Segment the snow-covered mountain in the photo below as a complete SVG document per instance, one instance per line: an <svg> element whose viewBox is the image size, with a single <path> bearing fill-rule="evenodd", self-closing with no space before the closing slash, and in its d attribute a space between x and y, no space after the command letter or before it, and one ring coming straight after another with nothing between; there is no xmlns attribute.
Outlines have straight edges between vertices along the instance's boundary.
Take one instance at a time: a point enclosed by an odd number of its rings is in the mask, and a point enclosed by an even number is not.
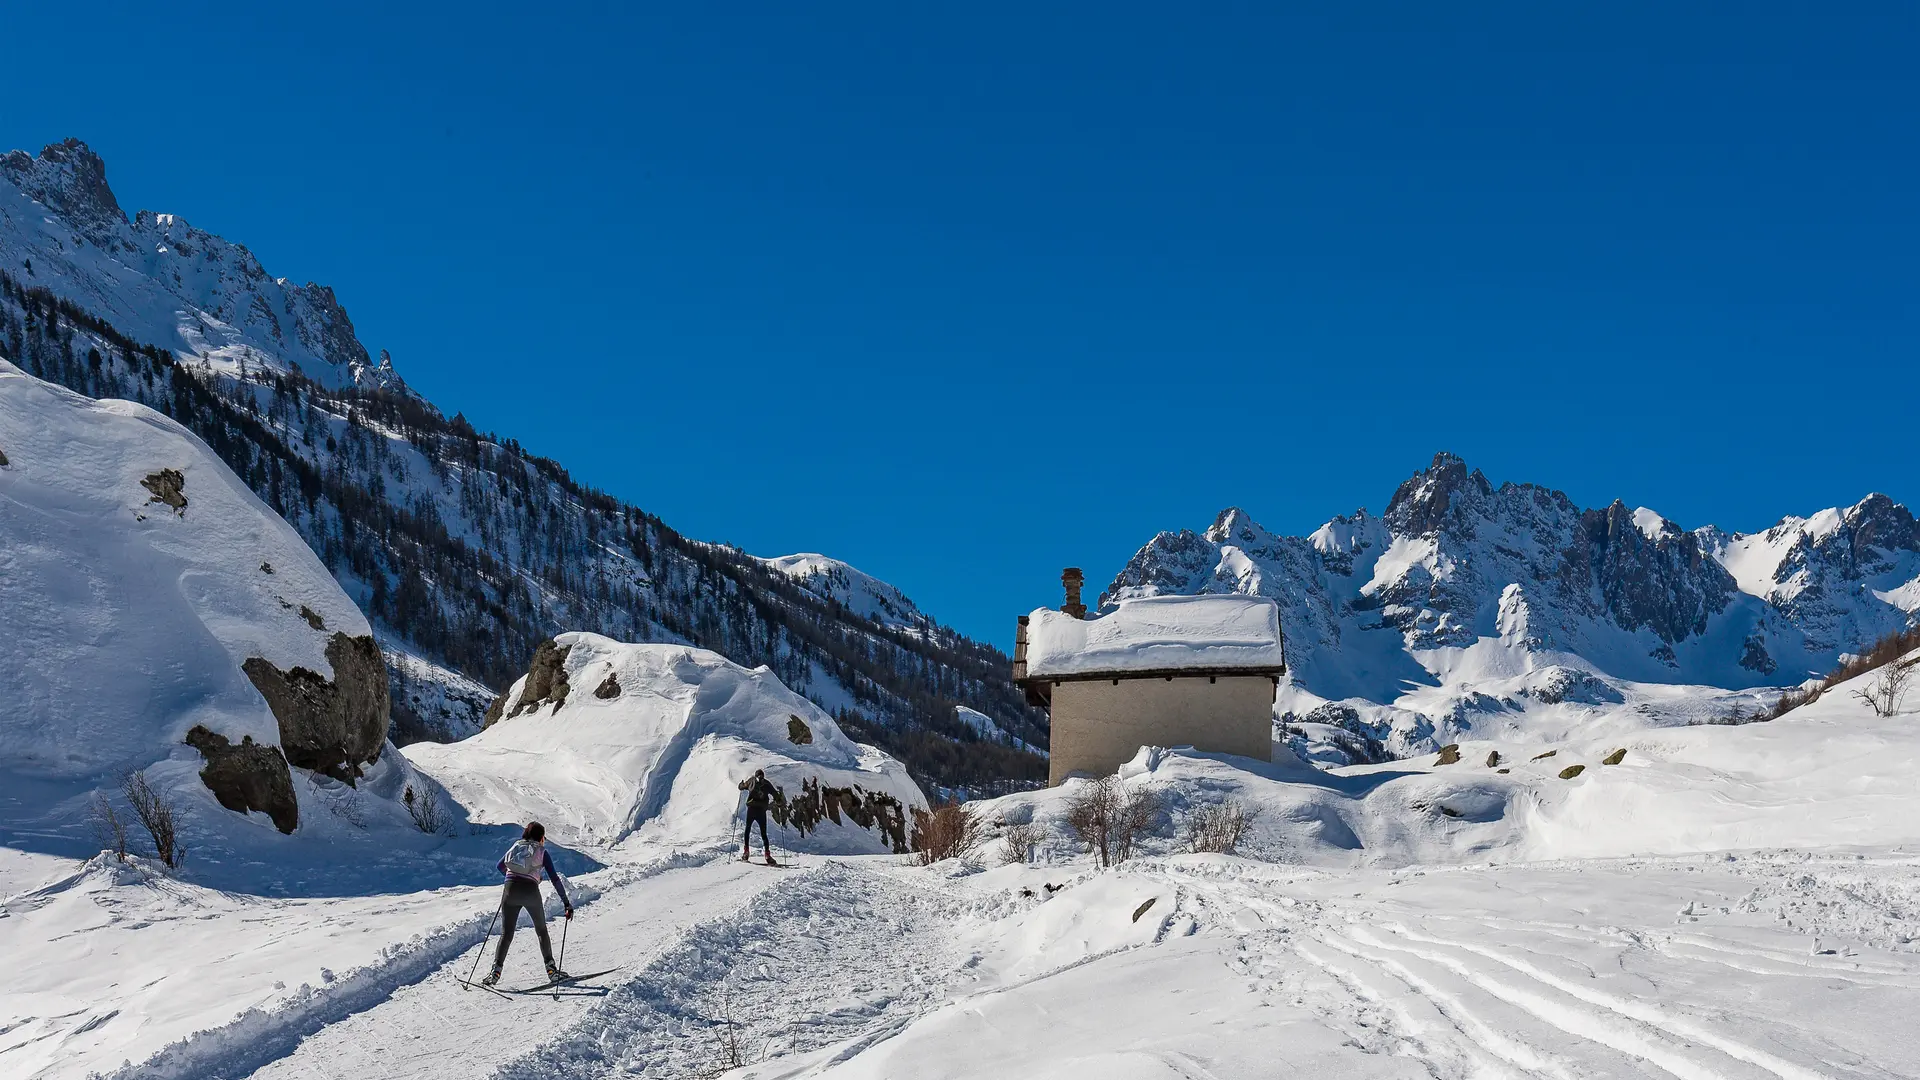
<svg viewBox="0 0 1920 1080"><path fill-rule="evenodd" d="M1225 510L1205 532L1163 532L1139 550L1104 591L1102 606L1135 596L1227 592L1266 594L1282 603L1292 681L1282 692L1282 719L1345 730L1362 741L1334 759L1417 753L1467 732L1547 726L1561 732L1608 712L1632 711L1656 723L1712 720L1757 707L1756 688L1792 685L1831 668L1845 654L1920 620L1920 528L1910 511L1881 495L1746 536L1707 527L1688 531L1646 508L1580 509L1562 492L1530 484L1493 484L1455 455L1443 453L1398 488L1381 516L1360 509L1303 537L1275 536L1238 509Z"/></svg>
<svg viewBox="0 0 1920 1080"><path fill-rule="evenodd" d="M762 560L770 567L793 577L811 591L844 607L863 618L885 625L912 628L931 627L934 622L896 587L862 572L846 562L815 553L801 553Z"/></svg>
<svg viewBox="0 0 1920 1080"><path fill-rule="evenodd" d="M388 356L371 359L330 288L270 276L249 250L192 226L175 215L142 210L128 220L107 182L104 161L82 142L70 138L33 156L17 149L0 157L0 265L97 315L130 336L226 374L298 371L327 387L398 388L401 384Z"/></svg>
<svg viewBox="0 0 1920 1080"><path fill-rule="evenodd" d="M983 736L956 717L956 705L977 709L1021 743L1045 744L1044 716L1024 705L1003 654L933 622L893 588L834 560L805 555L770 561L682 536L659 519L576 482L559 464L440 412L406 388L384 359L372 362L330 289L269 278L247 250L160 213L125 218L98 155L71 139L32 156L16 150L0 159L0 353L30 372L95 398L131 398L172 416L205 440L266 503L298 531L369 618L392 671L396 741L453 738L477 730L488 699L522 671L539 643L564 629L583 629L621 640L693 644L747 665L766 665L863 739L887 747L930 783L980 790L1045 775L1039 758Z"/></svg>

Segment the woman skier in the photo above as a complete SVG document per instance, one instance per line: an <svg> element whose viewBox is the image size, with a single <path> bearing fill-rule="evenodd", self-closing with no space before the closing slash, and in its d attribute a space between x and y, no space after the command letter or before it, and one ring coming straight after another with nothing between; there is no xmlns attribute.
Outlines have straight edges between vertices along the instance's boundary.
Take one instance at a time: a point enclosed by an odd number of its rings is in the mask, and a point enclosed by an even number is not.
<svg viewBox="0 0 1920 1080"><path fill-rule="evenodd" d="M530 822L524 828L522 838L511 846L497 867L506 876L501 908L502 932L490 973L481 980L483 986L493 986L499 981L506 956L514 935L520 912L524 909L532 918L549 979L556 983L569 977L555 964L539 884L543 873L552 883L564 906L564 917L570 921L574 911L544 843L544 826L537 822Z"/></svg>

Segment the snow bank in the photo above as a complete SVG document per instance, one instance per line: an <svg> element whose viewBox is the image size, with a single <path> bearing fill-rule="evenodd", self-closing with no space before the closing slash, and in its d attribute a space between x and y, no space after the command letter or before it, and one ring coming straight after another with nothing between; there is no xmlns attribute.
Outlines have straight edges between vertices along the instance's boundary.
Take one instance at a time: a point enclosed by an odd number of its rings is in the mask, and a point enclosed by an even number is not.
<svg viewBox="0 0 1920 1080"><path fill-rule="evenodd" d="M414 744L403 751L417 766L443 783L477 820L499 823L539 819L566 842L613 843L634 834L669 843L704 843L738 836L739 781L761 768L782 791L780 842L808 850L855 853L889 851L899 846L880 822L865 828L855 820L881 807L881 816L904 815L927 801L900 763L874 748L848 740L830 716L785 686L766 668L748 670L712 652L676 645L626 644L589 633L566 633L555 638L553 657L516 682L498 705L500 718L480 734L456 744Z"/></svg>
<svg viewBox="0 0 1920 1080"><path fill-rule="evenodd" d="M1787 846L1889 845L1920 843L1920 708L1880 718L1850 692L1879 675L1870 673L1775 721L1734 726L1713 724L1634 730L1610 726L1557 741L1462 740L1450 752L1379 764L1319 770L1277 744L1273 764L1182 749L1147 749L1119 771L1125 783L1159 791L1166 809L1145 849L1163 854L1180 851L1185 820L1202 805L1236 801L1259 814L1243 850L1261 857L1328 866L1433 864L1700 853ZM1043 857L1078 858L1065 823L1066 804L1083 780L975 804L989 822L1038 822L1050 837Z"/></svg>
<svg viewBox="0 0 1920 1080"><path fill-rule="evenodd" d="M269 841L276 829L265 813L239 814L221 807L198 777L206 761L184 739L198 725L231 741L280 746L280 725L241 665L259 657L284 672L298 666L333 680L328 648L334 637L368 635L368 623L307 545L202 443L177 423L137 403L89 400L0 363L0 613L0 633L10 652L0 682L0 843L82 857L99 850L86 821L92 791L115 788L120 774L137 769L183 804L187 844L209 856L237 836ZM292 771L301 829L310 835L333 832L341 813L359 820L348 828L384 823L411 828L393 799L411 782L410 773L387 752L353 792L333 780Z"/></svg>
<svg viewBox="0 0 1920 1080"><path fill-rule="evenodd" d="M1278 605L1265 597L1239 595L1147 596L1121 601L1112 612L1096 619L1080 620L1056 610L1041 608L1029 615L1027 657L1029 677L1149 670L1196 669L1213 670L1230 669L1279 670L1284 658Z"/></svg>

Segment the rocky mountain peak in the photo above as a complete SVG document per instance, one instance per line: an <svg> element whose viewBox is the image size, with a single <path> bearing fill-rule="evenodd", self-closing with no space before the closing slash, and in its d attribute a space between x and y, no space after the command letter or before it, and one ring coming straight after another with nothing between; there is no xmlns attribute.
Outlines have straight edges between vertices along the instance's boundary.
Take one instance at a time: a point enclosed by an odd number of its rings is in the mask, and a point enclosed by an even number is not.
<svg viewBox="0 0 1920 1080"><path fill-rule="evenodd" d="M1459 516L1469 504L1491 497L1493 486L1477 468L1470 470L1462 457L1442 450L1436 454L1428 468L1414 475L1400 485L1389 503L1383 519L1394 531L1411 535L1426 535L1438 531L1450 516Z"/></svg>
<svg viewBox="0 0 1920 1080"><path fill-rule="evenodd" d="M1853 533L1855 545L1862 547L1869 546L1892 551L1920 551L1920 523L1906 507L1881 493L1873 493L1846 511L1843 516L1844 527Z"/></svg>
<svg viewBox="0 0 1920 1080"><path fill-rule="evenodd" d="M73 137L44 147L37 157L16 149L0 157L0 173L29 196L72 223L89 241L104 247L113 244L126 224L126 217L107 181L104 160L85 143Z"/></svg>
<svg viewBox="0 0 1920 1080"><path fill-rule="evenodd" d="M1220 512L1205 534L1207 539L1215 544L1228 543L1244 547L1266 547L1272 545L1273 536L1240 507L1230 507Z"/></svg>

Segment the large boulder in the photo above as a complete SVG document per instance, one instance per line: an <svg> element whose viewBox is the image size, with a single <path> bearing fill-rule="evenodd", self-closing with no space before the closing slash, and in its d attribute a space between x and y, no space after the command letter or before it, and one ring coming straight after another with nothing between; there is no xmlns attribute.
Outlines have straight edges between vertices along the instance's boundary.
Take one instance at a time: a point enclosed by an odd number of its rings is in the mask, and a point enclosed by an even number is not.
<svg viewBox="0 0 1920 1080"><path fill-rule="evenodd" d="M185 742L201 752L207 763L200 773L201 780L225 808L242 813L257 811L267 813L281 833L291 834L298 825L298 805L286 759L277 748L256 743L246 735L238 745L203 726L196 726L188 733Z"/></svg>
<svg viewBox="0 0 1920 1080"><path fill-rule="evenodd" d="M390 718L390 695L387 671L380 651L370 634L355 637L336 631L329 640L325 654L335 674L332 680L299 665L285 672L263 657L249 657L241 667L262 695L278 722L281 747L289 764L323 773L352 784L362 775L361 765L375 762L386 739Z"/></svg>

